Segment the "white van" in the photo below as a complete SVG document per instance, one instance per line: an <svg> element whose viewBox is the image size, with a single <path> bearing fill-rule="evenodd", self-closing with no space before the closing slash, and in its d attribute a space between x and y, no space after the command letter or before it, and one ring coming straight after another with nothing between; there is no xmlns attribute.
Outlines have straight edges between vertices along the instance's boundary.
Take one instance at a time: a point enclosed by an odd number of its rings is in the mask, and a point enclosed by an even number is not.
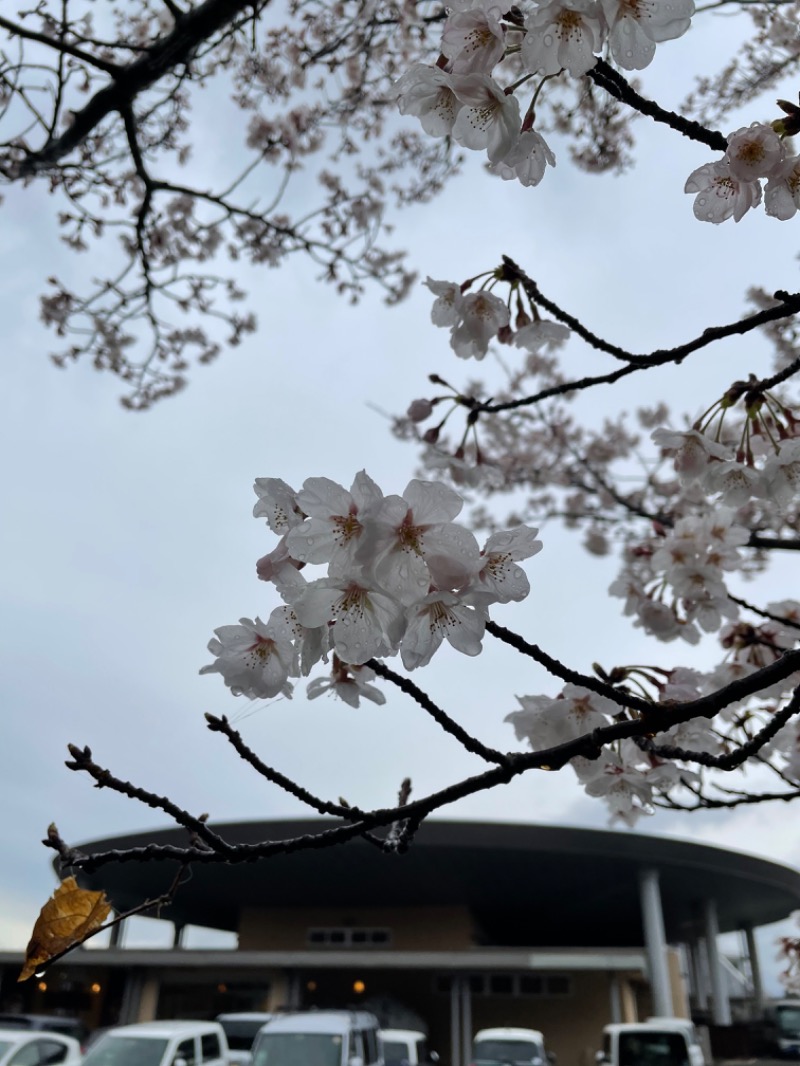
<svg viewBox="0 0 800 1066"><path fill-rule="evenodd" d="M611 1024L605 1027L603 1033L603 1049L596 1054L597 1066L650 1066L693 1066L693 1060L685 1023L681 1025L681 1019L669 1018L646 1022ZM695 1045L701 1053L700 1045Z"/></svg>
<svg viewBox="0 0 800 1066"><path fill-rule="evenodd" d="M511 1066L544 1066L555 1061L555 1056L545 1050L544 1037L540 1031L525 1028L509 1027L499 1027L478 1031L474 1037L471 1063L475 1066L496 1066L496 1064L511 1064Z"/></svg>
<svg viewBox="0 0 800 1066"><path fill-rule="evenodd" d="M230 1066L250 1066L252 1059L252 1047L257 1034L266 1022L270 1021L274 1015L268 1012L230 1012L217 1015L215 1020L220 1023L225 1033L229 1049L228 1060Z"/></svg>
<svg viewBox="0 0 800 1066"><path fill-rule="evenodd" d="M706 1066L706 1055L697 1029L691 1019L675 1017L654 1017L647 1018L647 1024L670 1028L677 1028L686 1035L688 1045L690 1066Z"/></svg>
<svg viewBox="0 0 800 1066"><path fill-rule="evenodd" d="M216 1022L182 1021L171 1020L140 1023L110 1028L91 1047L83 1058L82 1066L227 1066L228 1047L223 1028Z"/></svg>
<svg viewBox="0 0 800 1066"><path fill-rule="evenodd" d="M426 1034L416 1030L394 1029L380 1029L379 1036L385 1066L434 1066L440 1060L437 1052L428 1050Z"/></svg>
<svg viewBox="0 0 800 1066"><path fill-rule="evenodd" d="M261 1028L252 1049L252 1066L384 1066L378 1038L378 1021L373 1014L363 1011L330 1010L287 1014L274 1017Z"/></svg>

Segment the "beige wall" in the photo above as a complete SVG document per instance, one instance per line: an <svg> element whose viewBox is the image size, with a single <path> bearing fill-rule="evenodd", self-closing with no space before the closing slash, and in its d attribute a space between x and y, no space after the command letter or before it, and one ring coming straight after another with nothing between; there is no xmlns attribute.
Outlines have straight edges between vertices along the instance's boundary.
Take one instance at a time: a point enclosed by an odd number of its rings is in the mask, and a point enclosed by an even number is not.
<svg viewBox="0 0 800 1066"><path fill-rule="evenodd" d="M305 908L247 908L243 910L239 930L239 950L304 950L308 948L307 935L310 927L348 927L389 928L392 941L385 947L398 950L456 950L473 946L473 924L467 907L410 907L396 908L317 909ZM330 950L321 946L320 951Z"/></svg>
<svg viewBox="0 0 800 1066"><path fill-rule="evenodd" d="M611 1021L611 976L606 973L574 972L569 975L571 982L571 994L563 997L517 998L482 996L472 997L472 1031L495 1026L517 1026L542 1030L548 1050L555 1052L558 1060L557 1066L595 1066L595 1052L602 1047L602 1028Z"/></svg>
<svg viewBox="0 0 800 1066"><path fill-rule="evenodd" d="M159 980L156 976L148 974L143 979L140 999L137 1012L136 1021L142 1022L154 1020L157 1016L158 1001L160 986Z"/></svg>
<svg viewBox="0 0 800 1066"><path fill-rule="evenodd" d="M676 1017L690 1018L690 1012L686 985L682 977L679 952L675 948L670 948L667 955L673 1010Z"/></svg>

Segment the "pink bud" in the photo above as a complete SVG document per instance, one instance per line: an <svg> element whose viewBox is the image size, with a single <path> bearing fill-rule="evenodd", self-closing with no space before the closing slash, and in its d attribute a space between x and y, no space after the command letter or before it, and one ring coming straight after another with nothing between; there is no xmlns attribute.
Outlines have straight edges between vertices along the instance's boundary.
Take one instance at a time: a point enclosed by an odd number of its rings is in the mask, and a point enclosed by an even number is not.
<svg viewBox="0 0 800 1066"><path fill-rule="evenodd" d="M430 400L424 399L418 399L411 402L406 415L414 422L421 422L426 420L431 414L433 410L433 406Z"/></svg>

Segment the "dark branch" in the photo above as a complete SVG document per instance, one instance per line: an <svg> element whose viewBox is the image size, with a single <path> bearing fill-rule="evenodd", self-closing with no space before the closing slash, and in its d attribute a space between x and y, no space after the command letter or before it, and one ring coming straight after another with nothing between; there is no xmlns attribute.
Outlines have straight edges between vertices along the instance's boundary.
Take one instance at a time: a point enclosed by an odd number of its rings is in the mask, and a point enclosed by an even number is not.
<svg viewBox="0 0 800 1066"><path fill-rule="evenodd" d="M464 748L489 762L505 764L509 756L484 745L465 730L433 702L430 697L409 679L396 673L379 660L371 659L366 664L380 676L396 685L399 689L411 697L448 733L456 738Z"/></svg>
<svg viewBox="0 0 800 1066"><path fill-rule="evenodd" d="M171 32L155 42L144 54L125 67L113 67L111 81L94 95L85 107L75 113L72 124L63 134L50 140L39 150L31 153L18 164L18 174L22 177L48 170L77 148L110 114L128 109L136 96L166 76L175 74L176 70L189 61L198 45L226 26L245 9L253 6L253 0L205 0L199 6L188 12L178 21Z"/></svg>
<svg viewBox="0 0 800 1066"><path fill-rule="evenodd" d="M588 72L588 76L611 96L635 110L659 123L665 124L689 139L702 143L715 150L723 152L727 150L727 139L722 133L708 129L697 122L686 118L674 112L668 111L637 93L621 74L602 59L598 59L596 66Z"/></svg>
<svg viewBox="0 0 800 1066"><path fill-rule="evenodd" d="M355 806L338 804L322 800L303 788L281 773L264 763L244 742L239 732L233 729L226 717L217 717L206 713L207 726L211 731L223 734L242 759L250 765L262 776L321 814L332 815L349 821L362 819L365 813Z"/></svg>

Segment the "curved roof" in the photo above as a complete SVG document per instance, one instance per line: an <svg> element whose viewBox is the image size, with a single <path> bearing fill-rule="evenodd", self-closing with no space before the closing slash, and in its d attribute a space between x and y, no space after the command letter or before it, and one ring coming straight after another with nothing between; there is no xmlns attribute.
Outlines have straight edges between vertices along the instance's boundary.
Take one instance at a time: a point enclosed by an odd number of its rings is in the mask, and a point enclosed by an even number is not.
<svg viewBox="0 0 800 1066"><path fill-rule="evenodd" d="M384 853L362 839L329 848L299 851L257 862L234 865L194 865L191 878L162 916L178 923L236 930L243 907L371 907L465 905L472 913L481 943L502 946L634 946L643 943L638 881L643 869L658 868L667 938L678 941L702 934L704 899L716 899L721 932L779 921L800 906L800 872L775 862L711 846L636 833L536 825L438 821L423 823L408 853L400 856ZM127 862L78 876L84 887L105 889L118 912L162 893L175 875L175 864ZM315 833L339 823L318 818L217 824L213 828L231 842L254 843ZM92 841L81 850L104 851L158 843L185 844L188 835L179 828Z"/></svg>

